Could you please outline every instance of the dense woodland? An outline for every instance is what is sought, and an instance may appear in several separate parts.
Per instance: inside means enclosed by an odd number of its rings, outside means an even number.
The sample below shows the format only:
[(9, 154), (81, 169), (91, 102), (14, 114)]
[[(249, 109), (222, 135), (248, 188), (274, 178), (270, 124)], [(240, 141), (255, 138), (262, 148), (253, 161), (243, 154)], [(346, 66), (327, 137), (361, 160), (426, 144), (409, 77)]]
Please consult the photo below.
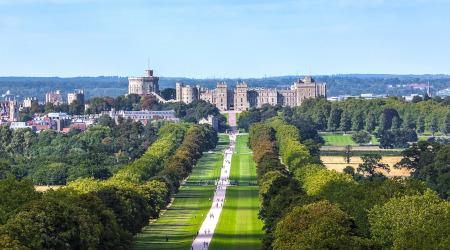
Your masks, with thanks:
[(102, 180), (94, 177), (77, 179), (64, 188), (53, 191), (48, 191), (43, 194), (35, 191), (33, 182), (28, 178), (18, 181), (11, 175), (0, 181), (0, 247), (11, 249), (130, 249), (132, 245), (132, 237), (142, 230), (148, 223), (149, 219), (157, 218), (161, 209), (169, 202), (171, 195), (177, 191), (181, 180), (187, 176), (204, 151), (215, 147), (218, 140), (217, 134), (210, 125), (176, 124), (170, 123), (159, 129), (156, 140), (139, 159), (129, 163), (108, 179)]
[[(264, 123), (253, 124), (250, 129), (249, 143), (254, 152), (253, 158), (257, 165), (259, 181), (261, 207), (259, 216), (264, 223), (263, 249), (433, 249), (446, 249), (450, 243), (450, 236), (448, 232), (450, 225), (450, 202), (439, 197), (438, 193), (426, 188), (424, 183), (414, 178), (400, 179), (374, 178), (368, 174), (357, 182), (352, 175), (329, 170), (316, 158), (310, 155), (306, 146), (300, 143), (299, 131), (295, 126), (289, 125), (280, 117), (269, 119)], [(450, 146), (443, 146), (436, 155), (437, 163), (447, 169), (450, 163), (448, 158)], [(418, 157), (413, 161), (424, 161), (424, 155)], [(283, 162), (278, 161), (280, 155)]]
[[(57, 90), (62, 90), (63, 94), (63, 99), (67, 99), (67, 93), (72, 92), (76, 89), (83, 89), (87, 98), (110, 96), (115, 97), (126, 94), (128, 87), (128, 78), (115, 76), (107, 77), (78, 77), (70, 78), (48, 77), (0, 77), (0, 93), (5, 93), (9, 89), (13, 95), (18, 95), (19, 100), (28, 97), (37, 96), (40, 101), (45, 100), (45, 93)], [(447, 88), (450, 84), (450, 77), (446, 75), (374, 75), (359, 74), (354, 75), (313, 76), (317, 82), (327, 82), (327, 96), (348, 95), (359, 95), (364, 93), (383, 94), (400, 96), (414, 94), (425, 95), (425, 90), (414, 89), (411, 87), (395, 87), (398, 85), (406, 85), (414, 83), (419, 83), (426, 84), (430, 81), (431, 89), (431, 94), (434, 96), (437, 91)], [(249, 87), (283, 88), (287, 88), (299, 78), (303, 78), (306, 76), (281, 76), (279, 77), (249, 78), (220, 78), (200, 79), (177, 77), (160, 77), (159, 83), (160, 89), (169, 88), (175, 88), (176, 82), (182, 82), (188, 85), (194, 86), (200, 84), (201, 86), (213, 89), (218, 81), (225, 81), (233, 88), (235, 85), (236, 81), (246, 81)], [(393, 88), (388, 88), (389, 85), (393, 85)]]

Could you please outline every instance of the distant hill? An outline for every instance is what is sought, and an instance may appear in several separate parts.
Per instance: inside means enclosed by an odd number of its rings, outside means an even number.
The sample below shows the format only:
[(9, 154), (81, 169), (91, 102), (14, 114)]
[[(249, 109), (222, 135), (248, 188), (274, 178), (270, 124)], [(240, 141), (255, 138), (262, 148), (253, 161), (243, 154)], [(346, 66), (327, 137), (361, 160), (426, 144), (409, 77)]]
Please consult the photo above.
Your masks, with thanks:
[[(450, 87), (450, 75), (400, 75), (378, 74), (344, 74), (342, 75), (324, 75), (313, 76), (317, 82), (327, 82), (327, 96), (333, 96), (346, 94), (353, 95), (358, 95), (365, 93), (396, 95), (425, 94), (425, 90), (415, 89), (410, 85), (414, 83), (419, 83), (426, 84), (430, 82), (432, 95), (438, 91)], [(67, 99), (67, 93), (74, 91), (76, 89), (84, 89), (87, 99), (97, 96), (106, 96), (115, 97), (121, 95), (126, 94), (128, 90), (128, 78), (116, 76), (101, 76), (99, 77), (75, 77), (71, 78), (49, 77), (0, 77), (0, 94), (4, 94), (8, 90), (20, 100), (26, 97), (37, 96), (39, 100), (44, 101), (46, 93), (59, 89), (63, 91), (63, 99)], [(169, 88), (175, 88), (175, 82), (182, 82), (186, 85), (195, 85), (199, 84), (203, 87), (214, 88), (217, 82), (226, 81), (232, 89), (235, 85), (236, 81), (246, 81), (249, 87), (282, 88), (287, 88), (298, 78), (302, 78), (305, 76), (274, 76), (276, 77), (256, 78), (246, 78), (197, 79), (178, 77), (160, 77), (160, 89)]]

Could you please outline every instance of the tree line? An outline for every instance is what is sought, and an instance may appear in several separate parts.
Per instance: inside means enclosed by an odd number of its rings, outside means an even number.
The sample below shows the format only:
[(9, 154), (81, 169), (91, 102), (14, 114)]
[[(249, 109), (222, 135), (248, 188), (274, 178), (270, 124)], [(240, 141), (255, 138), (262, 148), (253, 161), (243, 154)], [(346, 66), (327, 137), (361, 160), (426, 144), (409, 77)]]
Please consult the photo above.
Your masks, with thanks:
[[(445, 228), (449, 227), (450, 202), (439, 198), (437, 193), (426, 188), (423, 182), (413, 179), (403, 179), (367, 178), (357, 183), (351, 175), (327, 169), (320, 161), (310, 155), (306, 146), (300, 143), (298, 130), (280, 119), (273, 119), (262, 123), (257, 123), (250, 127), (249, 136), (249, 143), (253, 151), (258, 173), (261, 207), (259, 214), (264, 223), (263, 249), (367, 249), (390, 248), (409, 248), (414, 249), (429, 248), (436, 249), (445, 248), (450, 242), (450, 237)], [(282, 163), (278, 160), (281, 155)]]
[(311, 139), (319, 144), (324, 142), (317, 133), (317, 131), (339, 132), (349, 132), (358, 133), (359, 138), (355, 138), (358, 143), (367, 143), (367, 139), (357, 140), (361, 138), (367, 138), (367, 135), (373, 134), (378, 138), (381, 148), (404, 148), (409, 147), (409, 143), (417, 141), (418, 135), (427, 131), (434, 136), (438, 132), (445, 134), (450, 134), (450, 98), (443, 100), (438, 98), (412, 103), (394, 97), (383, 99), (376, 99), (370, 100), (350, 98), (340, 102), (330, 102), (323, 98), (311, 98), (304, 100), (300, 107), (287, 107), (265, 105), (260, 108), (253, 108), (248, 111), (241, 113), (238, 123), (238, 127), (248, 131), (251, 125), (258, 122), (263, 122), (281, 113), (291, 124), (296, 126), (299, 130), (302, 143), (307, 139)]
[(158, 134), (159, 138), (146, 152), (141, 158), (128, 164), (120, 171), (112, 177), (104, 181), (92, 178), (81, 178), (70, 183), (67, 187), (52, 191), (48, 191), (43, 194), (35, 191), (33, 182), (29, 179), (18, 181), (10, 174), (6, 179), (0, 180), (0, 223), (0, 244), (1, 248), (28, 249), (130, 249), (132, 245), (132, 236), (141, 231), (148, 223), (150, 218), (157, 218), (161, 209), (168, 203), (171, 194), (175, 192), (179, 186), (180, 180), (188, 175), (203, 151), (215, 147), (217, 140), (217, 133), (209, 125), (175, 124), (169, 124), (159, 130)]

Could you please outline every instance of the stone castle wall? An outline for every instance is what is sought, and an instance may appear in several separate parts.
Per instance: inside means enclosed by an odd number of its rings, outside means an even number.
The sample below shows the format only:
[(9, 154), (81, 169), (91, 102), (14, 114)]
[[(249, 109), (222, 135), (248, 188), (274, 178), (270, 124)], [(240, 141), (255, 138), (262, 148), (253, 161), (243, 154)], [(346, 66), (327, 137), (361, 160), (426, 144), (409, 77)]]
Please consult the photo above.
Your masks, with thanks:
[(291, 85), (291, 89), (285, 90), (258, 88), (249, 89), (246, 82), (241, 83), (237, 82), (236, 89), (227, 89), (227, 82), (218, 82), (214, 90), (200, 88), (199, 84), (195, 87), (185, 86), (181, 83), (176, 83), (176, 100), (189, 103), (197, 99), (202, 99), (215, 105), (220, 111), (233, 109), (239, 111), (247, 110), (252, 107), (260, 107), (265, 104), (275, 105), (280, 104), (283, 106), (300, 106), (303, 100), (309, 98), (316, 98), (320, 96), (326, 97), (326, 83), (316, 83), (310, 76), (303, 79), (299, 79)]

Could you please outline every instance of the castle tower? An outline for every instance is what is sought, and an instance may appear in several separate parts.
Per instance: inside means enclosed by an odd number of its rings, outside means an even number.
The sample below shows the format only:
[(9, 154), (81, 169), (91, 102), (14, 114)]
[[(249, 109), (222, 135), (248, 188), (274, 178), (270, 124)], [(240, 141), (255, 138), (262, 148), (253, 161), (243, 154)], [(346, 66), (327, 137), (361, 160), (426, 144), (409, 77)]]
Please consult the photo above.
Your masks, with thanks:
[(9, 104), (9, 109), (10, 119), (11, 121), (15, 121), (19, 112), (19, 104), (17, 100), (13, 100), (12, 102), (10, 99)]
[(68, 93), (68, 103), (69, 105), (75, 100), (79, 100), (84, 106), (84, 91), (82, 90), (77, 90), (79, 91), (75, 91), (72, 93)]
[(152, 92), (159, 94), (159, 77), (157, 77), (153, 76), (153, 70), (148, 69), (150, 70), (145, 70), (145, 76), (143, 77), (129, 77), (129, 85), (128, 94), (132, 94), (147, 95), (151, 93)]
[(178, 102), (182, 101), (182, 97), (183, 83), (181, 82), (177, 82), (176, 85), (176, 101)]
[(219, 83), (221, 82), (217, 82), (216, 93), (216, 102), (214, 103), (219, 110), (223, 111), (228, 109), (228, 98), (227, 83), (225, 82)]
[(243, 111), (248, 109), (250, 106), (249, 101), (248, 103), (247, 84), (245, 81), (241, 83), (239, 83), (239, 81), (236, 84), (236, 88), (234, 96), (234, 101), (235, 107), (234, 105), (235, 110), (239, 111)]

